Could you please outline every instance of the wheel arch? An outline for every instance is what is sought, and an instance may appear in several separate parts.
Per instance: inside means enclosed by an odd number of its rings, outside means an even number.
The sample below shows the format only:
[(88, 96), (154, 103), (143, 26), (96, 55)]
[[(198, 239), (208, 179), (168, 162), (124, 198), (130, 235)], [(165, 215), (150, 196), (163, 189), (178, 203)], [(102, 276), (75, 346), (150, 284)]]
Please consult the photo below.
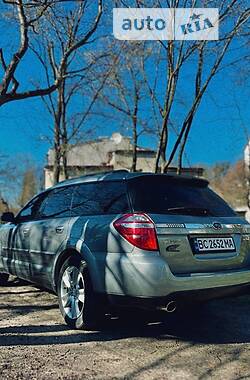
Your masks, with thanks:
[(103, 292), (103, 287), (102, 287), (100, 275), (99, 275), (95, 257), (84, 242), (80, 242), (82, 243), (75, 246), (66, 247), (65, 250), (60, 253), (56, 258), (53, 270), (53, 287), (55, 292), (57, 292), (57, 283), (59, 276), (60, 270), (63, 264), (70, 256), (74, 255), (79, 256), (82, 260), (86, 262), (89, 274), (92, 284), (94, 290), (98, 292)]

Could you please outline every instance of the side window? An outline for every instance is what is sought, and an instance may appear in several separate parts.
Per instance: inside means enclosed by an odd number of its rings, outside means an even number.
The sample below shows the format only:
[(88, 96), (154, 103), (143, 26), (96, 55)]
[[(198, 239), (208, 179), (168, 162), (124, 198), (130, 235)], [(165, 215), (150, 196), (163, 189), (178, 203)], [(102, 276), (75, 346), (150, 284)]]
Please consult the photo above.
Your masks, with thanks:
[(96, 195), (96, 185), (94, 184), (83, 184), (76, 187), (73, 195), (73, 199), (71, 213), (72, 216), (89, 215), (93, 215), (100, 214), (101, 212), (98, 201), (97, 202)]
[(129, 207), (127, 199), (125, 183), (116, 181), (113, 182), (103, 182), (87, 184), (78, 185), (74, 192), (72, 206), (72, 216), (89, 215), (108, 214), (112, 214), (121, 213), (129, 211)]
[(129, 212), (129, 208), (125, 183), (123, 182), (113, 181), (115, 182), (108, 182), (101, 184), (101, 183), (97, 185), (97, 192), (96, 197), (98, 201), (103, 214), (113, 214)]
[(63, 188), (59, 188), (51, 191), (42, 203), (38, 211), (38, 217), (41, 218), (48, 218), (52, 217), (56, 218), (63, 217), (68, 217), (70, 216), (70, 212), (72, 197), (72, 187), (67, 187)]
[(23, 209), (21, 211), (18, 215), (17, 217), (17, 221), (20, 223), (23, 222), (30, 221), (36, 218), (37, 213), (40, 205), (42, 202), (45, 196), (45, 194), (43, 194), (39, 196), (30, 201), (27, 206)]

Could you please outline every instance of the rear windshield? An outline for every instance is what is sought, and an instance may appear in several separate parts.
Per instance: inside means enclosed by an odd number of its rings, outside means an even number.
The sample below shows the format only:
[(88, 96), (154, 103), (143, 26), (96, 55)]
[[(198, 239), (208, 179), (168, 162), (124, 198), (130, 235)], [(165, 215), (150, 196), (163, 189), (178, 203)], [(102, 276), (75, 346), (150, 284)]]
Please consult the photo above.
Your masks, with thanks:
[(134, 179), (128, 180), (128, 189), (130, 196), (133, 211), (141, 211), (149, 213), (166, 214), (194, 215), (201, 216), (212, 216), (223, 217), (234, 216), (236, 215), (233, 210), (229, 207), (227, 203), (211, 190), (207, 187), (205, 182), (198, 181), (191, 182), (190, 180), (169, 178), (160, 176), (150, 177), (141, 177)]

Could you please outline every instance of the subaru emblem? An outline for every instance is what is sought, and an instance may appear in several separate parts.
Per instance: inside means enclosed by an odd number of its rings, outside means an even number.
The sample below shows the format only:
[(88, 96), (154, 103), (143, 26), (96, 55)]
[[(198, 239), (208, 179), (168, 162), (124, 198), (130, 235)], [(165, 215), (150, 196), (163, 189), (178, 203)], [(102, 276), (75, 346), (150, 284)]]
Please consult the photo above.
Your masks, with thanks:
[(213, 228), (217, 230), (222, 229), (222, 227), (221, 223), (216, 222), (214, 223), (213, 224)]

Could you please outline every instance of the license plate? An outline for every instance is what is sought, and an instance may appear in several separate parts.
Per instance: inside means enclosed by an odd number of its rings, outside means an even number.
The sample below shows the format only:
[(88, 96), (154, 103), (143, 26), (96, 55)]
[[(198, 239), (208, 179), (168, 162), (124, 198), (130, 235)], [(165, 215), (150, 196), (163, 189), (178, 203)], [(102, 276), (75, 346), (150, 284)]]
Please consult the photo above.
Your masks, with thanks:
[(226, 252), (230, 251), (231, 252), (235, 251), (235, 245), (234, 241), (232, 237), (225, 237), (221, 238), (213, 237), (208, 237), (206, 238), (198, 238), (194, 239), (195, 247), (196, 252)]

